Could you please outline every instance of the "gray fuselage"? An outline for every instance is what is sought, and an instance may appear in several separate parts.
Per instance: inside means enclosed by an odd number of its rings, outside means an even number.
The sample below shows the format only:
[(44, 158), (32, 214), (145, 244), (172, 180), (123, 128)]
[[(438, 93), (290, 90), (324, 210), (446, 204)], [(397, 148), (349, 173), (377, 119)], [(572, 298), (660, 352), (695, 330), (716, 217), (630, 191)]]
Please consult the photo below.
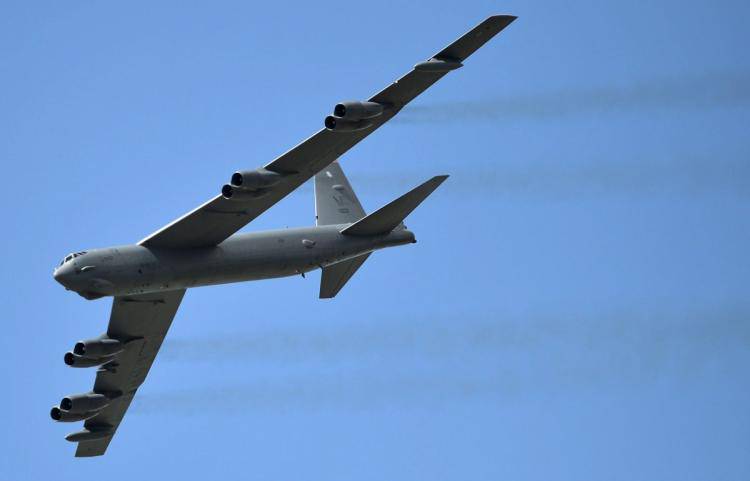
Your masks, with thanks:
[(220, 284), (298, 275), (343, 260), (383, 248), (416, 242), (413, 233), (405, 229), (397, 229), (387, 234), (375, 236), (353, 236), (339, 233), (347, 224), (266, 231), (233, 235), (217, 246), (186, 249), (158, 249), (135, 245), (130, 245), (91, 250), (71, 256), (55, 269), (54, 278), (64, 286), (88, 299), (94, 299), (106, 296), (119, 296)]

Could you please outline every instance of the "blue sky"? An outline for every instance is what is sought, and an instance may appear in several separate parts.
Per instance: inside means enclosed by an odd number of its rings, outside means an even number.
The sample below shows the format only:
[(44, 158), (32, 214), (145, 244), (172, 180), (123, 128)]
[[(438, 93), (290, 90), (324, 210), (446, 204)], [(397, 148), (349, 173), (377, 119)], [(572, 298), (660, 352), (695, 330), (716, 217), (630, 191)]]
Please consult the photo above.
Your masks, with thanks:
[[(0, 150), (6, 186), (0, 192), (6, 257), (1, 276), (6, 336), (0, 337), (3, 396), (0, 480), (177, 478), (375, 480), (745, 480), (750, 478), (750, 301), (750, 227), (750, 58), (749, 3), (736, 1), (574, 2), (267, 2), (158, 2), (5, 2), (0, 17)], [(69, 251), (134, 242), (217, 193), (234, 169), (262, 166), (318, 129), (336, 101), (368, 97), (490, 14), (515, 13), (520, 19), (388, 124), (340, 159), (366, 209), (372, 210), (434, 174), (452, 176), (408, 221), (420, 243), (375, 254), (334, 301), (317, 300), (318, 275), (190, 290), (151, 372), (104, 458), (76, 459), (63, 436), (78, 426), (52, 423), (47, 412), (64, 395), (90, 389), (94, 373), (65, 367), (61, 356), (76, 341), (105, 331), (111, 301), (86, 301), (54, 284), (51, 269)], [(312, 188), (307, 184), (247, 227), (252, 230), (313, 224)]]

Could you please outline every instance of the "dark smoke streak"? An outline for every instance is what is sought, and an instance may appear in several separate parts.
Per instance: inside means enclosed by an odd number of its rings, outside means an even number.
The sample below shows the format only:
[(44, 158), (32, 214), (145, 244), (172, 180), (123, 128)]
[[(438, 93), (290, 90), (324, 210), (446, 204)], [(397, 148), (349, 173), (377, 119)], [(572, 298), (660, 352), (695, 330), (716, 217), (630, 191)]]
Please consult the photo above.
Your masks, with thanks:
[(742, 105), (750, 101), (750, 73), (716, 73), (698, 77), (649, 80), (629, 85), (592, 88), (570, 89), (524, 96), (504, 97), (480, 101), (454, 102), (440, 104), (407, 106), (392, 122), (402, 124), (439, 122), (535, 119), (544, 119), (577, 114), (629, 111), (644, 109), (694, 109), (703, 110), (712, 108)]
[[(532, 199), (581, 198), (587, 196), (667, 195), (676, 197), (728, 194), (746, 197), (750, 194), (750, 157), (726, 158), (689, 153), (684, 155), (671, 154), (668, 158), (638, 158), (625, 162), (618, 162), (603, 158), (572, 163), (547, 159), (530, 159), (521, 163), (507, 163), (499, 158), (491, 165), (476, 163), (469, 169), (465, 165), (444, 167), (428, 166), (433, 172), (439, 169), (453, 173), (441, 191), (444, 195), (518, 197)], [(357, 192), (372, 192), (394, 195), (413, 187), (423, 180), (424, 170), (415, 172), (387, 170), (381, 173), (356, 173), (349, 176)], [(312, 196), (312, 185), (307, 183), (292, 195)]]
[[(498, 164), (492, 167), (477, 165), (468, 170), (460, 169), (453, 174), (444, 188), (445, 195), (478, 196), (486, 195), (545, 199), (554, 198), (578, 198), (587, 196), (652, 195), (690, 196), (720, 194), (730, 194), (745, 197), (750, 194), (750, 158), (740, 159), (701, 158), (694, 156), (686, 156), (679, 160), (659, 159), (618, 163), (603, 159), (599, 162), (571, 165), (563, 162), (555, 163), (546, 162), (542, 164), (531, 160), (525, 166)], [(388, 172), (383, 174), (365, 174), (353, 175), (351, 181), (360, 191), (397, 193), (413, 186), (424, 174), (411, 174)]]
[(167, 339), (159, 359), (168, 362), (217, 362), (243, 360), (257, 362), (306, 362), (312, 359), (361, 359), (369, 355), (388, 356), (399, 353), (442, 357), (451, 353), (475, 353), (479, 351), (504, 352), (510, 349), (525, 349), (550, 341), (586, 344), (592, 346), (614, 345), (635, 347), (674, 342), (688, 343), (699, 346), (711, 339), (729, 343), (736, 342), (750, 346), (750, 307), (734, 309), (722, 309), (715, 313), (676, 316), (672, 314), (640, 316), (633, 314), (608, 314), (598, 318), (544, 319), (511, 321), (485, 319), (475, 314), (464, 314), (448, 319), (438, 316), (388, 329), (381, 327), (353, 327), (331, 331), (320, 330), (270, 331), (212, 339)]
[[(325, 332), (270, 332), (210, 340), (173, 340), (166, 343), (160, 361), (232, 363), (238, 382), (231, 386), (203, 387), (138, 397), (134, 413), (189, 413), (215, 409), (227, 410), (368, 409), (387, 407), (431, 406), (464, 401), (503, 401), (521, 397), (553, 395), (571, 389), (589, 389), (608, 385), (640, 385), (666, 377), (689, 382), (712, 366), (738, 355), (745, 359), (750, 348), (750, 308), (741, 307), (696, 315), (657, 315), (610, 314), (599, 318), (558, 320), (465, 322), (471, 316), (459, 316), (454, 320), (422, 322), (393, 329), (373, 328)], [(273, 366), (276, 378), (261, 379), (263, 362)], [(238, 367), (248, 363), (256, 367), (251, 376)], [(381, 364), (377, 359), (388, 359), (389, 363)]]

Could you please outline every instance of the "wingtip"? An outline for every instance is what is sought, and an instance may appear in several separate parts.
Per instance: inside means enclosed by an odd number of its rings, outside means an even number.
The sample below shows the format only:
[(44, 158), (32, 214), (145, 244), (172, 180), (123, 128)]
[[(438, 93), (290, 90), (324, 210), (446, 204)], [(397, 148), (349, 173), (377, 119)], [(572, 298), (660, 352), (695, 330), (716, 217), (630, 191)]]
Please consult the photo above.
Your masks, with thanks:
[(502, 28), (506, 27), (516, 20), (518, 17), (514, 15), (504, 14), (500, 14), (498, 15), (494, 15), (488, 18), (487, 21), (492, 21), (497, 23), (502, 24)]

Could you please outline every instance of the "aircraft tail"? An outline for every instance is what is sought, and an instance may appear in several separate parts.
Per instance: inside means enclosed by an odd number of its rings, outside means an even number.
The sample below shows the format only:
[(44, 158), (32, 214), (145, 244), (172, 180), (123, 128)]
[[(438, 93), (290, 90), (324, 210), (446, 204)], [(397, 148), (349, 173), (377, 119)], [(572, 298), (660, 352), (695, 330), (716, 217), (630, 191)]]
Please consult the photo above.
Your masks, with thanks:
[(403, 228), (402, 221), (418, 206), (443, 182), (447, 179), (449, 175), (442, 175), (434, 177), (405, 194), (342, 230), (341, 234), (357, 236), (366, 236), (386, 234), (395, 229)]
[[(352, 224), (342, 230), (342, 234), (356, 236), (365, 236), (386, 234), (395, 229), (404, 229), (402, 221), (408, 215), (448, 177), (447, 175), (434, 177), (411, 191), (388, 204), (370, 215), (366, 215), (338, 162), (334, 162), (315, 176), (316, 225)], [(372, 253), (366, 253), (356, 257), (341, 261), (322, 268), (319, 298), (333, 298), (343, 287)]]
[[(338, 162), (335, 161), (316, 175), (314, 180), (315, 192), (315, 203), (316, 225), (324, 225), (349, 224), (366, 216), (365, 212)], [(370, 255), (370, 252), (322, 268), (319, 297), (323, 299), (334, 298), (343, 287)]]

